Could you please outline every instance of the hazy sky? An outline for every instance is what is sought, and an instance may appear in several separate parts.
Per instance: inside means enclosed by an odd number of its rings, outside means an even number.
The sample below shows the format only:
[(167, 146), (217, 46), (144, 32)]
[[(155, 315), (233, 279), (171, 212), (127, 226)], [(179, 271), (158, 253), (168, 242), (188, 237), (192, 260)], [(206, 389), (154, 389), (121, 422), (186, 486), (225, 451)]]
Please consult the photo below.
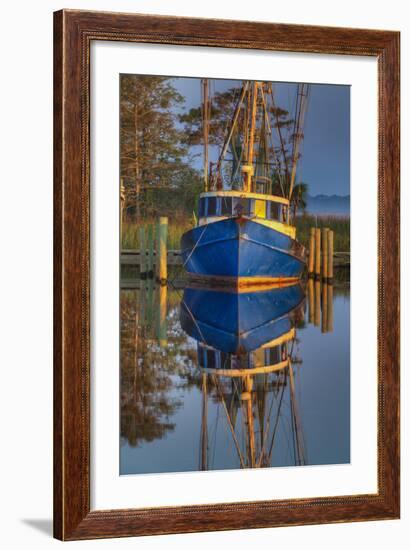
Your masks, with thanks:
[[(329, 195), (350, 195), (350, 87), (338, 85), (311, 84), (309, 104), (305, 122), (304, 141), (302, 147), (302, 156), (298, 165), (297, 181), (302, 181), (309, 184), (309, 194), (314, 195), (322, 194)], [(185, 98), (185, 108), (197, 107), (201, 101), (201, 89), (200, 78), (176, 78), (173, 83), (177, 89)], [(291, 112), (295, 96), (296, 84), (275, 83), (275, 92), (277, 105)], [(211, 80), (211, 91), (215, 92), (222, 91), (239, 84), (239, 81), (225, 80)]]

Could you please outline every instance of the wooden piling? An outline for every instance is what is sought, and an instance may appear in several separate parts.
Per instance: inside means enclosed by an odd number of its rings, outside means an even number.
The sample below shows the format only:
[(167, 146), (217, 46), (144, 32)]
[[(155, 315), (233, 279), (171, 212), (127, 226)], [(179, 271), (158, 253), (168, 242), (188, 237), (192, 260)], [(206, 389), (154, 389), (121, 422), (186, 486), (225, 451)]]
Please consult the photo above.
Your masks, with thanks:
[(328, 235), (329, 229), (327, 228), (323, 228), (322, 231), (322, 237), (321, 235), (322, 243), (322, 277), (325, 282), (327, 281), (328, 275)]
[(334, 245), (334, 234), (333, 230), (329, 230), (327, 234), (328, 242), (328, 259), (327, 276), (327, 280), (329, 284), (333, 284), (333, 267)]
[(314, 295), (315, 293), (315, 305), (314, 324), (316, 326), (320, 326), (321, 314), (321, 283), (320, 279), (316, 279), (315, 282)]
[(148, 281), (147, 296), (147, 322), (148, 330), (150, 338), (153, 338), (154, 312), (154, 282), (151, 277)]
[(158, 291), (159, 292), (157, 322), (157, 338), (160, 346), (164, 348), (167, 344), (167, 284), (163, 285), (160, 285)]
[(167, 283), (167, 243), (168, 221), (168, 217), (160, 217), (158, 222), (157, 231), (157, 248), (156, 252), (157, 270), (157, 278), (162, 285)]
[(148, 227), (147, 247), (148, 251), (147, 274), (148, 278), (153, 278), (154, 274), (154, 228), (152, 224), (151, 223)]
[(328, 300), (327, 321), (327, 326), (328, 332), (333, 332), (333, 285), (329, 283), (328, 288)]
[(308, 320), (310, 324), (314, 323), (315, 314), (314, 313), (314, 282), (312, 278), (309, 278), (307, 283), (308, 289)]
[(140, 278), (144, 280), (147, 276), (146, 252), (146, 244), (145, 227), (140, 225), (139, 230), (139, 239), (140, 261)]
[(328, 332), (328, 285), (329, 284), (325, 283), (322, 286), (322, 315), (321, 332), (324, 333)]
[(321, 268), (321, 232), (320, 228), (316, 228), (315, 231), (315, 276), (316, 278), (320, 278)]
[(313, 277), (314, 275), (315, 249), (315, 228), (311, 226), (310, 231), (309, 252), (308, 277)]

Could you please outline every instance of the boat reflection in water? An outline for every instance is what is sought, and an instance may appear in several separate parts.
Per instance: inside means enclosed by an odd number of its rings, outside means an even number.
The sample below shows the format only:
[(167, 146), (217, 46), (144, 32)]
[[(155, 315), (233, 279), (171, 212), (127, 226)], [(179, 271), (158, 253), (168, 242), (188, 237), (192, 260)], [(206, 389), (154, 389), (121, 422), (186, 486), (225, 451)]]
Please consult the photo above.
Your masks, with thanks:
[(222, 404), (228, 432), (236, 452), (239, 466), (243, 468), (270, 467), (273, 462), (274, 445), (280, 431), (287, 430), (294, 464), (303, 465), (307, 463), (302, 431), (295, 394), (295, 375), (294, 371), (296, 332), (297, 324), (303, 320), (305, 297), (302, 287), (296, 284), (288, 286), (264, 289), (253, 292), (246, 290), (241, 292), (213, 289), (186, 288), (181, 302), (180, 319), (182, 328), (197, 341), (198, 364), (202, 374), (202, 417), (201, 421), (200, 470), (210, 469), (209, 458), (216, 451), (210, 447), (216, 442), (207, 435), (216, 429), (208, 426), (208, 399)]

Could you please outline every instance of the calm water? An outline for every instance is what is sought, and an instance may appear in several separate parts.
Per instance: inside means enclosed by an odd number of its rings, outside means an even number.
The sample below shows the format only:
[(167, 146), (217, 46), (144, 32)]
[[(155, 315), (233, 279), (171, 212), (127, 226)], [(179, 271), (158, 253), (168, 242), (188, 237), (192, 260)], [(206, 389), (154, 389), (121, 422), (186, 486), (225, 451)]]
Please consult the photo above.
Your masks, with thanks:
[(159, 288), (143, 280), (141, 290), (121, 290), (121, 419), (120, 474), (152, 473), (231, 469), (235, 468), (346, 463), (350, 461), (350, 292), (348, 286), (329, 286), (311, 282), (308, 286), (241, 294), (193, 289)]

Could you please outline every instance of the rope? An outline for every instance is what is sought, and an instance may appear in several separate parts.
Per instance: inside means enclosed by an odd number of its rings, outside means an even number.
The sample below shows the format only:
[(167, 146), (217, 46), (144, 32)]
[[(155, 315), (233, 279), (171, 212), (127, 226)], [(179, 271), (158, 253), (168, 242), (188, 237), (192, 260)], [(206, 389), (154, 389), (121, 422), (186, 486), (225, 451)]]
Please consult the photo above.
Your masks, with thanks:
[(198, 240), (185, 261), (182, 265), (183, 269), (194, 252), (196, 248), (201, 240), (207, 229), (209, 224), (205, 225), (203, 230)]

